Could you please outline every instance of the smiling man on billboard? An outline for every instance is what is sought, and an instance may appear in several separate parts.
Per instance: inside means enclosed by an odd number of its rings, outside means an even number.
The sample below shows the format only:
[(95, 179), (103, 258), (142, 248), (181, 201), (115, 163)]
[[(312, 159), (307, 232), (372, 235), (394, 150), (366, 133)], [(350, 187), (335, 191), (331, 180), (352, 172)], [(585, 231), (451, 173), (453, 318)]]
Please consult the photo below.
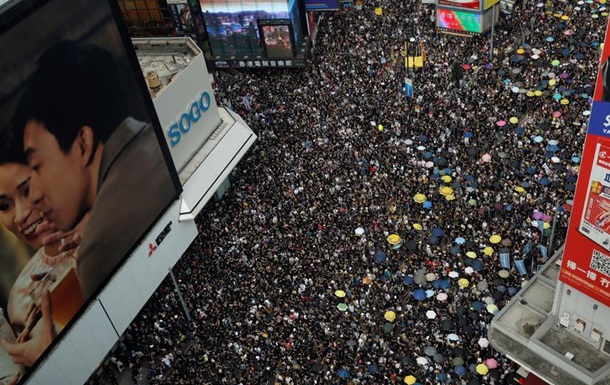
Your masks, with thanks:
[(31, 168), (30, 193), (31, 202), (56, 229), (63, 231), (71, 228), (90, 212), (90, 219), (83, 235), (77, 259), (78, 275), (84, 298), (88, 299), (110, 275), (125, 255), (176, 194), (152, 126), (128, 116), (126, 96), (119, 80), (119, 70), (111, 53), (99, 47), (64, 41), (52, 47), (42, 55), (17, 109), (13, 123), (15, 131), (23, 135), (25, 153)]

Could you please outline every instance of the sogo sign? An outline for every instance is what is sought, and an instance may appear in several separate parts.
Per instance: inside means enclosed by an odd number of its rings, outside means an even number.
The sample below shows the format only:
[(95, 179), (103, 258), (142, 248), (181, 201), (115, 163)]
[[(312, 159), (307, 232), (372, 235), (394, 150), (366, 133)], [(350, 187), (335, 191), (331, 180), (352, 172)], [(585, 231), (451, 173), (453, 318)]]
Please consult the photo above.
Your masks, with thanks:
[(193, 124), (199, 121), (203, 115), (209, 108), (212, 100), (209, 93), (207, 91), (203, 91), (190, 105), (187, 111), (181, 114), (178, 120), (172, 123), (168, 129), (167, 134), (170, 140), (170, 145), (173, 147), (180, 143), (182, 136), (189, 132)]

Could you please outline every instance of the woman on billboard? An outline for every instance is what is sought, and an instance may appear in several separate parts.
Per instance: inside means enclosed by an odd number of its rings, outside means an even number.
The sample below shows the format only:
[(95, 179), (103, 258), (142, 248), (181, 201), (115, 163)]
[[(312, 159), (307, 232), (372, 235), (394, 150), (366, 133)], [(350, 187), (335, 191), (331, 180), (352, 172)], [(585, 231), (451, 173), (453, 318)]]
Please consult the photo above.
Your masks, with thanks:
[[(26, 162), (21, 145), (10, 135), (3, 135), (3, 146), (0, 157), (0, 221), (6, 230), (14, 234), (17, 238), (37, 251), (21, 271), (11, 288), (6, 307), (10, 326), (4, 317), (0, 317), (2, 345), (4, 349), (0, 349), (0, 384), (9, 384), (16, 383), (23, 371), (23, 366), (31, 366), (50, 344), (55, 336), (69, 321), (84, 301), (78, 283), (75, 270), (77, 249), (75, 245), (79, 240), (79, 236), (86, 221), (81, 222), (76, 230), (69, 233), (59, 234), (50, 229), (40, 212), (32, 210), (29, 200), (29, 189), (30, 169)], [(55, 312), (51, 311), (51, 302), (55, 303)], [(67, 244), (63, 239), (70, 240)]]

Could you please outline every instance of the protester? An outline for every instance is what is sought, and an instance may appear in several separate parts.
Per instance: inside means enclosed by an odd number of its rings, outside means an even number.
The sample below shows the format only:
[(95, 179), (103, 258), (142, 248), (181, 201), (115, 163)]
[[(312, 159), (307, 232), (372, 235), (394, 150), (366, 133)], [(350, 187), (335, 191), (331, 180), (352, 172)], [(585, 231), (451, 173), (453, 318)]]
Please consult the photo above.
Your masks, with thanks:
[[(593, 16), (605, 11), (598, 2), (575, 7), (571, 1), (530, 2), (494, 27), (494, 56), (490, 61), (489, 36), (457, 37), (441, 33), (434, 27), (435, 7), (425, 6), (416, 14), (412, 2), (365, 2), (362, 11), (351, 9), (323, 15), (313, 57), (304, 71), (264, 71), (217, 80), (218, 91), (259, 135), (259, 142), (232, 174), (232, 187), (221, 201), (210, 203), (197, 219), (201, 235), (174, 269), (193, 321), (188, 323), (169, 279), (161, 286), (128, 331), (120, 349), (133, 372), (148, 376), (149, 384), (386, 384), (414, 379), (421, 384), (507, 384), (515, 375), (512, 363), (489, 346), (485, 331), (492, 317), (563, 241), (575, 185), (606, 18)], [(405, 71), (401, 50), (412, 36), (425, 47), (426, 61), (423, 69)], [(405, 76), (414, 80), (414, 98), (406, 98), (403, 89)], [(554, 245), (548, 244), (555, 217)], [(382, 16), (375, 15), (374, 8), (382, 7)]]

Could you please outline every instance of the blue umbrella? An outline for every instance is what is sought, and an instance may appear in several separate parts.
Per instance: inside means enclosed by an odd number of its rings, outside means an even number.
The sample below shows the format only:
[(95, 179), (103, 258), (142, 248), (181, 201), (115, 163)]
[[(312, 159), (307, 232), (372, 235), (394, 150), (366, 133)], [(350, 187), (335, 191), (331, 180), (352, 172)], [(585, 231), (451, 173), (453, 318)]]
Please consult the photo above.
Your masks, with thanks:
[(567, 191), (575, 191), (575, 184), (565, 184), (564, 187)]
[(558, 151), (559, 149), (560, 148), (556, 145), (550, 145), (547, 147), (547, 151), (554, 152)]
[(432, 244), (433, 245), (438, 244), (440, 240), (439, 237), (434, 236), (430, 236), (428, 239), (428, 243)]
[(581, 157), (575, 156), (571, 158), (571, 161), (578, 164), (579, 162), (580, 164), (581, 159), (579, 158)]
[(464, 375), (466, 372), (466, 370), (464, 366), (460, 365), (454, 368), (455, 372), (460, 376)]
[(550, 180), (549, 182), (548, 178), (544, 177), (539, 180), (541, 181), (539, 181), (542, 186), (546, 186), (550, 184)]
[(432, 235), (438, 237), (442, 237), (443, 233), (443, 230), (440, 228), (434, 228), (432, 231)]
[(533, 167), (529, 167), (525, 170), (530, 174), (534, 174), (536, 173), (536, 169)]
[(506, 204), (504, 207), (505, 210), (507, 211), (511, 211), (513, 209), (513, 205), (511, 204)]
[(580, 53), (577, 53), (573, 56), (577, 59), (579, 59), (579, 60), (584, 58), (584, 55)]
[(348, 379), (346, 378), (350, 378), (350, 374), (348, 370), (344, 369), (339, 369), (337, 373), (338, 377)]
[(449, 175), (447, 174), (451, 174), (452, 170), (450, 168), (446, 168), (442, 170), (444, 174)]
[(475, 259), (477, 260), (472, 261), (472, 267), (477, 271), (479, 271), (483, 269), (484, 268), (484, 264), (483, 260), (479, 259)]
[(471, 138), (473, 137), (473, 133), (471, 132), (465, 132), (464, 137), (467, 138)]
[(463, 244), (465, 243), (465, 239), (462, 237), (459, 237), (455, 238), (454, 242), (459, 245)]
[(442, 280), (437, 280), (433, 282), (433, 286), (436, 288), (445, 290), (449, 288), (450, 287), (450, 283), (448, 280), (444, 280), (444, 279)]
[(425, 159), (429, 159), (434, 155), (430, 152), (425, 152), (423, 155)]
[(562, 95), (558, 93), (554, 93), (553, 98), (553, 99), (558, 100), (562, 99)]
[(413, 299), (420, 301), (428, 297), (425, 290), (421, 289), (418, 289), (412, 292)]
[(474, 176), (470, 175), (466, 175), (465, 179), (468, 181), (474, 181), (475, 177), (474, 179)]
[(460, 253), (460, 247), (461, 246), (457, 245), (455, 246), (454, 246), (450, 248), (450, 252), (455, 255), (459, 253)]
[(375, 262), (379, 264), (385, 263), (387, 260), (387, 256), (383, 251), (379, 250), (375, 252), (374, 257)]
[(553, 36), (549, 36), (544, 39), (548, 42), (553, 42), (555, 40)]
[(369, 365), (368, 370), (370, 374), (374, 374), (378, 373), (378, 368), (377, 364), (373, 363), (374, 364)]
[(518, 291), (517, 289), (513, 287), (509, 287), (508, 290), (508, 294), (512, 296), (516, 294)]
[(444, 383), (447, 381), (447, 374), (443, 372), (439, 372), (441, 373), (438, 373), (436, 378), (439, 382)]
[(484, 306), (484, 304), (482, 302), (478, 301), (474, 301), (471, 306), (475, 311), (480, 311)]
[(576, 182), (577, 178), (575, 175), (569, 175), (571, 176), (567, 177), (566, 182), (571, 183), (572, 183)]
[(403, 283), (409, 285), (414, 284), (414, 279), (412, 275), (408, 275), (403, 277)]
[(524, 129), (525, 128), (517, 126), (519, 127), (515, 127), (514, 131), (515, 131), (516, 134), (521, 135), (524, 133)]
[(533, 141), (536, 143), (539, 143), (543, 141), (543, 137), (539, 136), (535, 136), (537, 137), (534, 137)]
[(522, 182), (521, 181), (520, 185), (525, 188), (529, 188), (530, 187), (530, 183), (526, 181)]
[(423, 208), (427, 209), (431, 209), (432, 207), (432, 202), (428, 201), (425, 201), (422, 206), (423, 206)]

